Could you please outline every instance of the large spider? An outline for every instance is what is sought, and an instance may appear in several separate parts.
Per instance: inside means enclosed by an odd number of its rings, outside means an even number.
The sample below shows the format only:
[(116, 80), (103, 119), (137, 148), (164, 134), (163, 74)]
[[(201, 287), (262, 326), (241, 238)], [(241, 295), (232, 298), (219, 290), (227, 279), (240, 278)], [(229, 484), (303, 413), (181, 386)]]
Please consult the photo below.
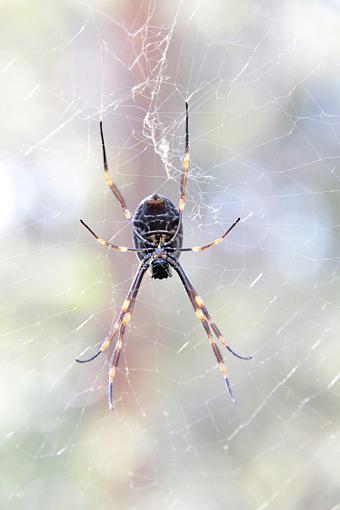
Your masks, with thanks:
[(186, 101), (186, 139), (178, 209), (166, 196), (155, 194), (143, 199), (132, 216), (120, 191), (110, 178), (103, 133), (102, 122), (100, 122), (100, 130), (103, 154), (104, 174), (107, 184), (120, 204), (126, 219), (130, 221), (132, 229), (134, 249), (115, 245), (97, 236), (89, 226), (82, 220), (81, 222), (97, 240), (99, 244), (120, 252), (135, 252), (140, 260), (140, 264), (116, 322), (110, 335), (103, 342), (99, 350), (91, 357), (85, 360), (75, 359), (80, 363), (86, 363), (93, 360), (109, 347), (118, 330), (119, 335), (110, 360), (108, 397), (110, 410), (113, 408), (112, 387), (121, 351), (126, 327), (130, 321), (137, 294), (147, 268), (151, 267), (151, 277), (157, 279), (163, 279), (171, 276), (170, 266), (178, 273), (198, 318), (204, 328), (218, 363), (219, 368), (224, 379), (230, 397), (235, 403), (228, 377), (228, 373), (221, 353), (212, 335), (213, 332), (222, 346), (227, 348), (233, 355), (241, 359), (249, 360), (252, 356), (243, 356), (235, 352), (226, 342), (217, 326), (213, 321), (203, 301), (190, 282), (178, 260), (182, 252), (199, 252), (220, 244), (241, 219), (239, 217), (221, 237), (205, 245), (188, 248), (182, 248), (183, 240), (183, 230), (182, 217), (186, 202), (186, 189), (189, 165), (188, 103)]

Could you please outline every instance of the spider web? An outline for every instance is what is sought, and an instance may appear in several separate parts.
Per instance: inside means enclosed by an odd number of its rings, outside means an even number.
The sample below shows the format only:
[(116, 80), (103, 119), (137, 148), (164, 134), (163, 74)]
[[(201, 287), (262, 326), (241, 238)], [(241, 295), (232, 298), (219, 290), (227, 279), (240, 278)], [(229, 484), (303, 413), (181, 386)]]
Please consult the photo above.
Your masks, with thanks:
[[(0, 182), (2, 249), (1, 417), (2, 455), (1, 508), (108, 508), (223, 509), (340, 509), (339, 478), (339, 229), (339, 137), (340, 106), (339, 51), (340, 8), (338, 1), (243, 1), (94, 2), (8, 3), (3, 6), (3, 42), (1, 51), (2, 147)], [(214, 356), (178, 278), (154, 282), (146, 275), (140, 290), (114, 384), (115, 412), (107, 410), (107, 355), (83, 366), (74, 363), (75, 356), (92, 354), (113, 325), (137, 267), (135, 255), (109, 252), (97, 244), (79, 223), (81, 217), (101, 236), (118, 244), (131, 245), (131, 230), (103, 179), (99, 121), (102, 117), (112, 177), (121, 189), (132, 211), (145, 196), (158, 191), (177, 203), (183, 153), (185, 100), (189, 100), (191, 161), (184, 224), (186, 247), (214, 240), (240, 215), (242, 220), (221, 245), (206, 252), (182, 254), (182, 264), (229, 343), (239, 352), (255, 354), (252, 361), (241, 361), (223, 352), (238, 405), (229, 401)]]

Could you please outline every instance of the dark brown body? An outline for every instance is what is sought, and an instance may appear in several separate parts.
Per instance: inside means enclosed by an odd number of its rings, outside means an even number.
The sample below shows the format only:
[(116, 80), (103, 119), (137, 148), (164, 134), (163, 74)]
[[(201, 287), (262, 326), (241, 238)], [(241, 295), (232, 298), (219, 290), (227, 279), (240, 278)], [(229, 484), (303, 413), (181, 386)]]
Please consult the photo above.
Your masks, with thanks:
[[(133, 216), (133, 242), (136, 249), (155, 247), (156, 248), (161, 247), (165, 244), (173, 248), (181, 248), (183, 243), (183, 227), (178, 210), (169, 198), (162, 195), (155, 194), (147, 197), (140, 203)], [(166, 260), (160, 258), (156, 258), (151, 262), (152, 277), (162, 279), (171, 276), (170, 267)], [(171, 255), (178, 260), (181, 251), (175, 251)], [(141, 261), (145, 258), (145, 254), (140, 252), (136, 254)]]

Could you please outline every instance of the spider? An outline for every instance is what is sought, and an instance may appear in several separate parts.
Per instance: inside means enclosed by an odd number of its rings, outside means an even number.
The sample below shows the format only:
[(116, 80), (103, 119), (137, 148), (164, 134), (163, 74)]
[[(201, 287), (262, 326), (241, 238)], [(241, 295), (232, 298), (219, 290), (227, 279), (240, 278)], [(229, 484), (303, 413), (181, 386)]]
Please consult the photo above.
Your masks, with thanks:
[(143, 199), (132, 216), (121, 193), (110, 177), (105, 146), (102, 122), (100, 122), (100, 131), (103, 157), (104, 175), (107, 184), (118, 201), (126, 218), (131, 223), (134, 248), (115, 245), (101, 238), (82, 220), (79, 221), (96, 239), (98, 243), (115, 251), (124, 252), (135, 252), (140, 261), (139, 266), (129, 291), (111, 333), (102, 343), (98, 351), (88, 359), (75, 359), (80, 363), (90, 362), (96, 358), (103, 352), (109, 348), (118, 331), (118, 337), (110, 361), (108, 392), (109, 408), (113, 410), (113, 384), (127, 326), (130, 321), (137, 296), (143, 277), (147, 270), (151, 268), (151, 277), (155, 279), (165, 279), (171, 276), (171, 267), (175, 270), (179, 276), (195, 312), (205, 331), (217, 361), (221, 373), (224, 379), (229, 396), (235, 402), (228, 376), (221, 352), (213, 337), (213, 333), (222, 346), (238, 358), (248, 361), (252, 356), (244, 356), (237, 353), (227, 344), (216, 324), (212, 319), (203, 301), (189, 280), (179, 261), (180, 253), (185, 252), (201, 252), (221, 243), (240, 220), (240, 217), (225, 231), (221, 237), (205, 245), (188, 248), (183, 248), (183, 228), (182, 217), (186, 202), (186, 192), (189, 164), (189, 124), (188, 105), (186, 101), (186, 121), (185, 150), (180, 188), (180, 196), (178, 209), (168, 197), (156, 193)]

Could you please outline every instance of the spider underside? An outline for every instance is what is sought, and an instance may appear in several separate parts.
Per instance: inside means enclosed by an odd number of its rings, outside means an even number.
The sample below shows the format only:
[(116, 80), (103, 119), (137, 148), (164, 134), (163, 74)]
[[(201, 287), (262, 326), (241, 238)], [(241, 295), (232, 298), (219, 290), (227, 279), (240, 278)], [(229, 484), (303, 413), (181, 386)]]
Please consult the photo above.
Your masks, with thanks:
[(233, 355), (241, 359), (249, 360), (252, 356), (244, 356), (237, 353), (227, 344), (219, 329), (212, 319), (203, 301), (190, 282), (179, 261), (180, 253), (189, 251), (200, 252), (219, 244), (235, 226), (241, 220), (238, 218), (221, 237), (205, 245), (188, 248), (183, 248), (183, 230), (182, 217), (186, 202), (186, 188), (189, 165), (189, 140), (188, 117), (188, 106), (186, 102), (186, 139), (178, 209), (166, 196), (155, 194), (145, 198), (139, 205), (132, 216), (120, 191), (110, 178), (103, 133), (102, 122), (100, 122), (100, 129), (103, 155), (104, 175), (107, 184), (118, 201), (127, 220), (129, 220), (132, 228), (133, 248), (124, 247), (115, 245), (97, 236), (93, 231), (84, 221), (80, 220), (100, 244), (117, 251), (124, 252), (135, 252), (140, 262), (139, 266), (127, 296), (111, 333), (102, 343), (98, 351), (91, 357), (87, 359), (75, 359), (80, 363), (86, 363), (93, 360), (109, 347), (118, 332), (118, 337), (110, 361), (108, 394), (109, 398), (109, 407), (113, 410), (113, 383), (123, 343), (126, 327), (130, 321), (139, 288), (145, 273), (150, 267), (152, 279), (164, 279), (172, 276), (172, 269), (179, 275), (194, 310), (205, 331), (217, 361), (221, 373), (225, 381), (230, 398), (235, 401), (231, 388), (226, 367), (220, 350), (214, 339), (213, 334), (223, 347), (227, 348)]

